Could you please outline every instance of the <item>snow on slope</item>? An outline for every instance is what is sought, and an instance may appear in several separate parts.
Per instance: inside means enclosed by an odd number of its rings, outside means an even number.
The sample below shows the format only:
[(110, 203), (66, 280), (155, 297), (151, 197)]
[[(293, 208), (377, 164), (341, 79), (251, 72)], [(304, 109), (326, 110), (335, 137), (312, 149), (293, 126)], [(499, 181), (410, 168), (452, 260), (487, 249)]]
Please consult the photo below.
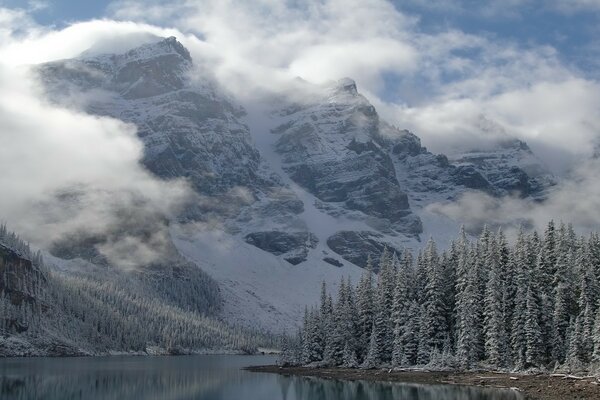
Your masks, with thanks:
[(321, 282), (325, 281), (330, 290), (336, 295), (341, 276), (348, 277), (356, 283), (364, 270), (348, 263), (338, 268), (323, 262), (317, 252), (310, 253), (307, 262), (294, 266), (283, 260), (244, 242), (241, 238), (220, 232), (182, 226), (172, 227), (171, 233), (177, 248), (183, 256), (195, 263), (219, 282), (225, 302), (223, 316), (226, 320), (247, 326), (270, 329), (277, 332), (286, 331), (290, 332), (301, 323), (305, 305), (316, 305), (319, 298)]

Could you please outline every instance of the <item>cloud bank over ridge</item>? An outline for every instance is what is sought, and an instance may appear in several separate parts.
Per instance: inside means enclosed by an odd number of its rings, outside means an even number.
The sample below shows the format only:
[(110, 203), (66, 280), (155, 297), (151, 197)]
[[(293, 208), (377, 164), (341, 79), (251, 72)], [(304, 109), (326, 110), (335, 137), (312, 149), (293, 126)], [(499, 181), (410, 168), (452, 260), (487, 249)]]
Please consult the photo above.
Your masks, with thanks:
[[(592, 178), (599, 169), (595, 162), (579, 164), (593, 154), (600, 126), (600, 83), (564, 59), (554, 46), (463, 30), (453, 25), (428, 28), (417, 11), (423, 2), (413, 1), (413, 8), (403, 8), (384, 0), (310, 0), (302, 3), (270, 0), (250, 1), (181, 0), (170, 2), (122, 0), (111, 3), (102, 19), (75, 23), (59, 28), (38, 25), (28, 10), (0, 9), (0, 35), (1, 83), (3, 92), (17, 94), (0, 103), (3, 143), (11, 143), (0, 151), (0, 167), (11, 172), (1, 178), (13, 192), (15, 201), (0, 200), (0, 208), (15, 220), (28, 221), (21, 217), (30, 203), (51, 199), (66, 188), (89, 186), (87, 204), (103, 204), (98, 193), (127, 193), (123, 201), (130, 205), (136, 202), (130, 193), (145, 193), (145, 202), (156, 215), (170, 215), (187, 195), (184, 182), (159, 182), (140, 167), (141, 146), (131, 127), (106, 118), (89, 117), (72, 110), (59, 109), (40, 101), (34, 81), (23, 71), (21, 65), (73, 57), (93, 47), (95, 52), (121, 51), (159, 36), (176, 36), (191, 52), (195, 62), (203, 72), (209, 72), (228, 90), (242, 98), (258, 91), (280, 89), (297, 76), (316, 84), (350, 75), (384, 118), (400, 127), (414, 131), (432, 151), (446, 153), (486, 145), (505, 135), (521, 138), (558, 174), (573, 174), (571, 182), (553, 194), (544, 207), (510, 200), (489, 206), (488, 199), (482, 200), (481, 218), (498, 219), (512, 212), (511, 219), (551, 217), (568, 220), (589, 214), (587, 221), (599, 222), (591, 211), (596, 205), (585, 201), (574, 209), (569, 193), (584, 191), (593, 198), (597, 185)], [(68, 232), (94, 221), (111, 221), (112, 205), (103, 210), (86, 207), (79, 226), (66, 216), (51, 216)], [(466, 197), (456, 204), (437, 207), (437, 211), (458, 219), (467, 219), (474, 197)], [(594, 1), (574, 1), (551, 10), (567, 14), (596, 8)], [(519, 18), (519, 10), (532, 5), (531, 1), (513, 1), (510, 14), (489, 14), (486, 18)], [(449, 14), (465, 12), (463, 2), (447, 2)], [(500, 129), (482, 130), (481, 119), (492, 121)], [(30, 169), (8, 168), (27, 159)], [(15, 110), (16, 99), (25, 106)], [(174, 193), (171, 199), (157, 193)], [(125, 171), (115, 180), (114, 171)], [(30, 233), (34, 228), (16, 226)], [(107, 149), (95, 153), (84, 149)], [(28, 140), (13, 140), (17, 135)], [(37, 224), (49, 221), (34, 219)]]

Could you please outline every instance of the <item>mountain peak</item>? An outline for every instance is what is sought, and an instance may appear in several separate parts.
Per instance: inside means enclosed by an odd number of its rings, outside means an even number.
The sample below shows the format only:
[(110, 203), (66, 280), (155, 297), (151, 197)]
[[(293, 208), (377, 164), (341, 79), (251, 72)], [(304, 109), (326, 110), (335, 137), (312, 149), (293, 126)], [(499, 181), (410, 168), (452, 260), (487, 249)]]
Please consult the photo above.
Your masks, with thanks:
[(190, 53), (181, 42), (179, 42), (175, 36), (169, 36), (157, 44), (160, 45), (164, 45), (171, 49), (180, 55), (185, 59), (191, 62), (192, 60)]
[(346, 77), (337, 81), (335, 86), (338, 90), (346, 92), (350, 94), (354, 95), (358, 94), (356, 83), (353, 79)]
[(164, 38), (157, 42), (148, 43), (131, 49), (124, 55), (126, 59), (136, 58), (147, 58), (167, 54), (177, 54), (187, 61), (192, 62), (191, 56), (189, 52), (175, 37), (171, 36), (172, 37)]

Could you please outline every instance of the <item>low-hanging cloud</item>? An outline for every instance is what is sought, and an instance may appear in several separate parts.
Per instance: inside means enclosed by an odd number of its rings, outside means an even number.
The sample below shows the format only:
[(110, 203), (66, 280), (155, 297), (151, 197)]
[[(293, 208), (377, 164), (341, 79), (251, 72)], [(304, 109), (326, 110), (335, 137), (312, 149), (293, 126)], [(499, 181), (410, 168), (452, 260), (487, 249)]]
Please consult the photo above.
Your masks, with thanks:
[(48, 247), (65, 240), (79, 241), (91, 239), (96, 253), (113, 264), (124, 267), (132, 267), (158, 261), (165, 256), (168, 246), (167, 224), (177, 213), (190, 194), (185, 181), (164, 182), (150, 175), (139, 163), (143, 153), (143, 147), (136, 135), (135, 127), (110, 118), (95, 117), (45, 103), (27, 68), (14, 68), (1, 65), (0, 70), (0, 135), (0, 218), (36, 245)]
[(510, 197), (498, 198), (479, 192), (467, 192), (456, 201), (450, 202), (433, 204), (428, 207), (430, 211), (444, 215), (465, 224), (466, 228), (474, 233), (480, 231), (484, 225), (507, 228), (515, 230), (521, 226), (541, 231), (550, 219), (571, 223), (581, 231), (597, 230), (600, 225), (600, 185), (597, 178), (597, 173), (600, 169), (600, 160), (594, 159), (584, 162), (573, 171), (570, 177), (548, 191), (547, 197), (543, 202), (517, 197)]

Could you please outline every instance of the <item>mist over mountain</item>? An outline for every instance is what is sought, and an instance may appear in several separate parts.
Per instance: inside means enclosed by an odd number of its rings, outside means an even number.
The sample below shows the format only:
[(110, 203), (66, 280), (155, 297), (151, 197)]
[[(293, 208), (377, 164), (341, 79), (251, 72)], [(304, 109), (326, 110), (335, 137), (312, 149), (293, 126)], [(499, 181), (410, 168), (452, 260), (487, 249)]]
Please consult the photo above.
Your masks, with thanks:
[[(118, 121), (134, 131), (143, 148), (139, 158), (140, 168), (156, 183), (148, 194), (143, 187), (124, 188), (117, 193), (129, 200), (109, 203), (101, 215), (108, 215), (112, 221), (90, 229), (73, 223), (69, 215), (48, 214), (48, 207), (60, 210), (87, 206), (86, 198), (95, 199), (98, 191), (85, 186), (64, 186), (44, 204), (43, 212), (31, 218), (21, 215), (14, 225), (31, 235), (26, 226), (38, 231), (38, 221), (60, 227), (61, 234), (46, 241), (46, 249), (57, 268), (80, 260), (97, 266), (148, 271), (190, 262), (215, 279), (223, 293), (223, 316), (229, 322), (259, 328), (292, 327), (311, 297), (309, 293), (322, 279), (334, 286), (341, 276), (359, 276), (369, 257), (376, 260), (386, 247), (400, 252), (407, 248), (416, 251), (430, 235), (443, 240), (456, 232), (461, 223), (431, 209), (460, 199), (469, 192), (497, 199), (510, 198), (543, 202), (557, 180), (524, 142), (505, 134), (500, 140), (452, 154), (434, 154), (423, 147), (418, 136), (386, 122), (350, 77), (318, 85), (297, 79), (280, 91), (257, 92), (253, 103), (238, 98), (211, 75), (199, 75), (191, 54), (175, 37), (159, 38), (124, 52), (99, 54), (89, 51), (76, 58), (34, 65), (31, 70), (50, 106), (93, 117)], [(173, 182), (177, 182), (179, 192), (186, 194), (169, 213), (151, 208), (158, 197), (171, 195)]]

